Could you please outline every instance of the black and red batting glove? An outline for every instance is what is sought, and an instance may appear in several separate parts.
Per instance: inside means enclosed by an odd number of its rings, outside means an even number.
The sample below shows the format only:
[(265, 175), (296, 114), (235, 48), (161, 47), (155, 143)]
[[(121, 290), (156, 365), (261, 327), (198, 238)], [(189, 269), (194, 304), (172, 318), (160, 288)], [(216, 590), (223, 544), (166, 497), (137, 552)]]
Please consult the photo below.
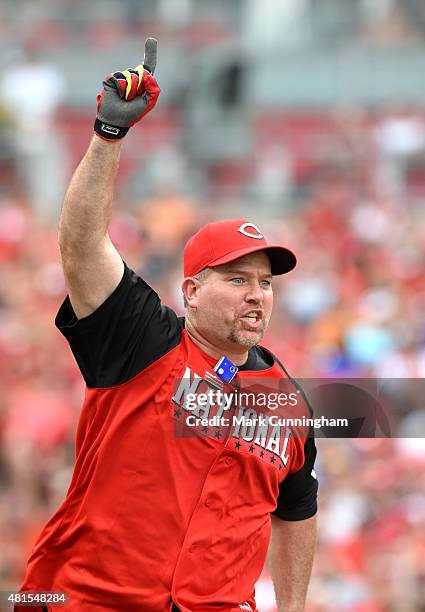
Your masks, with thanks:
[(157, 41), (153, 38), (147, 38), (145, 44), (145, 52), (143, 65), (139, 65), (134, 69), (130, 69), (109, 74), (103, 81), (103, 89), (97, 96), (97, 114), (94, 127), (95, 132), (105, 140), (119, 140), (126, 135), (130, 127), (139, 121), (154, 108), (160, 93), (160, 89), (153, 74), (156, 66), (157, 58)]

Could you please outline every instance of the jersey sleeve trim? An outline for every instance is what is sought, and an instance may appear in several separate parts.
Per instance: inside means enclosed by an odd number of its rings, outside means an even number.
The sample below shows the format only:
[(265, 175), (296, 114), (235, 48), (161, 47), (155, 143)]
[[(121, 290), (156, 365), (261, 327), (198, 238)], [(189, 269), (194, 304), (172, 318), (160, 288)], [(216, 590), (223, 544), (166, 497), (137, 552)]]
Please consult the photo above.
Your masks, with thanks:
[(295, 521), (304, 520), (310, 518), (316, 514), (318, 509), (317, 496), (318, 484), (316, 480), (315, 483), (306, 493), (304, 497), (298, 500), (296, 509), (283, 509), (278, 507), (272, 514), (282, 520), (291, 521)]
[(288, 474), (284, 480), (279, 484), (279, 495), (276, 509), (272, 514), (284, 520), (304, 520), (316, 514), (317, 510), (317, 503), (318, 483), (314, 469), (314, 464), (317, 453), (314, 438), (309, 436), (304, 443), (304, 464), (298, 471)]
[(123, 291), (129, 287), (131, 283), (131, 277), (130, 270), (124, 262), (124, 270), (122, 278), (117, 286), (108, 298), (92, 313), (85, 318), (77, 319), (70, 300), (69, 296), (67, 295), (58, 312), (55, 319), (55, 325), (67, 338), (72, 337), (73, 333), (96, 325), (97, 320), (102, 319), (104, 312), (109, 310), (114, 304)]

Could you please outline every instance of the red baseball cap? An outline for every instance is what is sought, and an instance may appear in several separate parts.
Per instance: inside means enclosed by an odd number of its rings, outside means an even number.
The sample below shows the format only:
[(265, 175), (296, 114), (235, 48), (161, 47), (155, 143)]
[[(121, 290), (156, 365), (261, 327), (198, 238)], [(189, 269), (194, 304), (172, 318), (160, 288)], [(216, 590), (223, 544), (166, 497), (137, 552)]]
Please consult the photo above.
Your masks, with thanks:
[(271, 271), (273, 275), (279, 275), (287, 273), (296, 266), (296, 256), (288, 249), (281, 246), (268, 244), (261, 231), (256, 225), (244, 219), (234, 219), (209, 223), (203, 227), (187, 241), (184, 251), (184, 277), (193, 276), (208, 267), (212, 267), (227, 263), (253, 252), (263, 251), (268, 255), (271, 265)]

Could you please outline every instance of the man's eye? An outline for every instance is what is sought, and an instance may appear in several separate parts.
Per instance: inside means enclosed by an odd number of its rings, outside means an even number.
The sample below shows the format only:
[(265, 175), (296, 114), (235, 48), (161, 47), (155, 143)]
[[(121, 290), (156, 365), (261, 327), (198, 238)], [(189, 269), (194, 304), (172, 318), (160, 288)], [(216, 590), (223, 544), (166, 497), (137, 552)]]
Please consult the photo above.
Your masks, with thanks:
[(244, 281), (245, 280), (241, 277), (235, 277), (230, 280), (235, 284), (239, 285), (243, 283)]
[(262, 281), (261, 282), (262, 286), (269, 287), (271, 287), (271, 281), (269, 280), (264, 280)]

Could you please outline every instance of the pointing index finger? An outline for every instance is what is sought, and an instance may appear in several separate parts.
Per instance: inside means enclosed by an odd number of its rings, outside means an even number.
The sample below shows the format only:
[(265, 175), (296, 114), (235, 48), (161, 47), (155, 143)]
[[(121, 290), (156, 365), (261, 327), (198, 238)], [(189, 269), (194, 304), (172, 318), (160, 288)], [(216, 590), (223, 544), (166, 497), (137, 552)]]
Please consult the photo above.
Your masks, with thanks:
[(148, 37), (145, 42), (145, 51), (143, 63), (144, 68), (153, 74), (155, 70), (157, 61), (157, 40), (154, 38)]

